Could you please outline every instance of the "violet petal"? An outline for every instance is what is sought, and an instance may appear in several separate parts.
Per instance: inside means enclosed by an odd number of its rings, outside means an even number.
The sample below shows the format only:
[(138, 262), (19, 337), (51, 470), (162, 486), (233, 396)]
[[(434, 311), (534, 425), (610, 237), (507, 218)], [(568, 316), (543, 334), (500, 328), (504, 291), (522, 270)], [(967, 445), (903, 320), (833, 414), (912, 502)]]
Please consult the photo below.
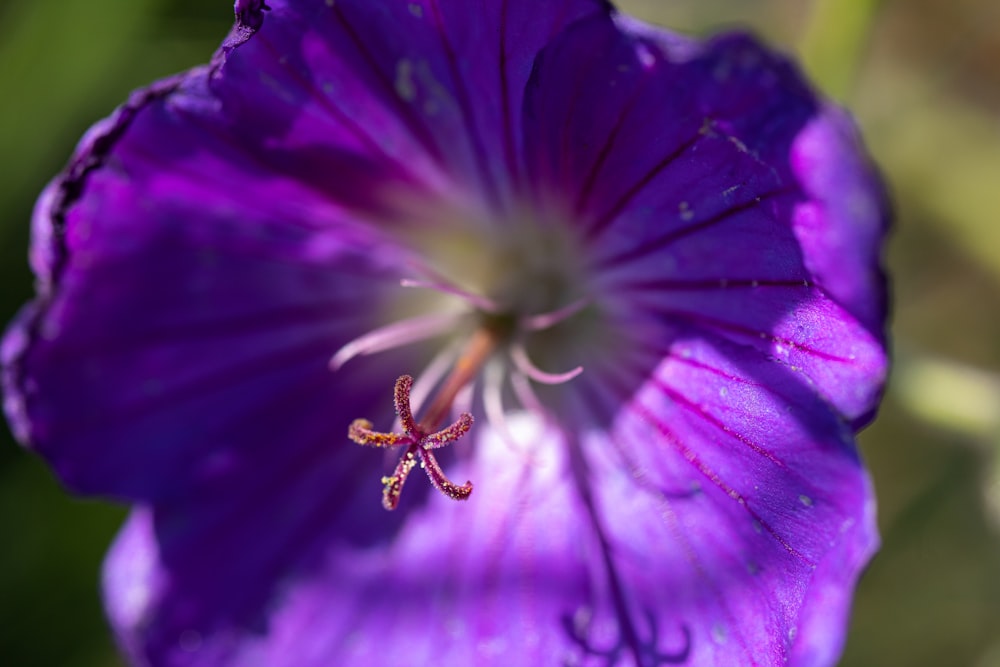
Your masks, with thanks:
[(132, 101), (86, 136), (67, 172), (52, 184), (36, 206), (32, 258), (41, 283), (39, 300), (27, 307), (4, 339), (5, 407), (20, 437), (50, 461), (63, 480), (77, 491), (149, 500), (181, 492), (191, 478), (222, 475), (272, 456), (274, 443), (287, 441), (287, 423), (310, 422), (309, 411), (325, 414), (334, 406), (342, 408), (315, 432), (302, 435), (310, 445), (341, 441), (355, 409), (362, 413), (396, 371), (382, 371), (389, 358), (331, 375), (325, 363), (340, 346), (378, 324), (372, 307), (398, 288), (400, 250), (382, 241), (374, 226), (358, 226), (353, 211), (259, 158), (253, 147), (240, 143), (205, 85), (214, 70), (199, 70), (134, 95)]
[[(274, 132), (283, 132), (285, 143), (324, 146), (324, 127), (332, 121), (369, 154), (382, 153), (385, 163), (415, 179), (435, 184), (441, 172), (464, 184), (466, 194), (477, 193), (493, 207), (503, 209), (518, 171), (520, 142), (518, 116), (525, 85), (538, 50), (563, 27), (587, 15), (609, 11), (602, 0), (562, 0), (541, 6), (530, 0), (470, 4), (462, 0), (416, 0), (408, 2), (373, 3), (362, 0), (339, 0), (330, 3), (272, 2), (269, 19), (255, 38), (231, 59), (229, 73), (219, 92), (231, 115), (256, 125), (262, 113), (267, 114)], [(255, 92), (262, 85), (271, 88), (272, 96), (284, 101), (262, 110)], [(319, 152), (311, 165), (297, 161), (305, 179), (322, 171), (324, 156)]]
[[(726, 36), (698, 45), (633, 21), (593, 18), (573, 25), (543, 51), (531, 81), (525, 111), (527, 155), (540, 199), (548, 201), (565, 195), (586, 239), (595, 288), (621, 319), (660, 323), (663, 346), (669, 345), (672, 326), (693, 324), (758, 349), (801, 373), (849, 420), (862, 422), (878, 402), (887, 367), (880, 324), (885, 312), (878, 253), (886, 219), (877, 205), (882, 190), (854, 143), (833, 132), (832, 120), (810, 125), (819, 103), (791, 65), (744, 35)], [(835, 178), (849, 179), (854, 198), (868, 205), (853, 227), (843, 221), (850, 213), (832, 203)]]
[[(609, 550), (617, 560), (620, 583), (633, 614), (645, 609), (659, 610), (662, 628), (688, 625), (692, 639), (692, 664), (832, 665), (841, 653), (853, 585), (878, 545), (873, 489), (853, 444), (850, 429), (808, 385), (757, 352), (702, 331), (678, 344), (647, 381), (638, 387), (616, 420), (609, 441), (599, 440), (589, 451), (589, 488), (593, 489), (595, 513), (602, 518)], [(622, 392), (633, 386), (625, 368), (618, 368), (617, 379), (601, 389), (589, 388), (584, 410), (597, 413), (605, 400), (620, 403)], [(611, 378), (617, 369), (595, 368), (594, 372)]]
[[(105, 600), (118, 640), (134, 663), (183, 667), (451, 664), (735, 664), (828, 667), (840, 653), (853, 584), (877, 544), (871, 486), (852, 441), (852, 428), (873, 413), (884, 376), (884, 302), (878, 256), (885, 216), (882, 194), (843, 115), (818, 101), (791, 64), (741, 34), (700, 43), (617, 16), (601, 0), (528, 1), (415, 0), (411, 2), (237, 0), (237, 25), (210, 65), (144, 90), (86, 137), (71, 165), (38, 201), (32, 259), (41, 292), (3, 339), (7, 412), (17, 430), (74, 489), (138, 502), (105, 563)], [(480, 210), (467, 223), (502, 222), (532, 195), (540, 206), (560, 205), (582, 236), (588, 302), (622, 347), (587, 357), (587, 373), (559, 387), (558, 424), (532, 415), (502, 415), (441, 458), (449, 478), (475, 480), (476, 492), (461, 504), (411, 483), (397, 513), (378, 506), (378, 478), (392, 463), (347, 441), (347, 425), (358, 416), (390, 417), (386, 391), (399, 372), (420, 371), (429, 349), (365, 356), (330, 374), (330, 354), (385, 322), (383, 310), (414, 257), (394, 232), (438, 224), (441, 211)], [(492, 412), (503, 411), (502, 381), (490, 386)], [(574, 327), (568, 318), (546, 334)]]
[[(523, 416), (507, 420), (517, 443), (495, 432), (482, 433), (471, 456), (448, 464), (453, 477), (477, 479), (476, 493), (463, 504), (432, 493), (424, 501), (404, 497), (404, 523), (389, 543), (359, 539), (359, 525), (379, 523), (349, 499), (295, 524), (313, 532), (313, 549), (296, 548), (280, 509), (270, 509), (250, 490), (227, 489), (226, 507), (258, 507), (257, 522), (220, 523), (224, 514), (199, 515), (192, 507), (163, 508), (156, 522), (146, 512), (133, 517), (107, 564), (109, 607), (121, 640), (139, 656), (156, 656), (160, 664), (372, 665), (474, 662), (479, 665), (542, 664), (602, 657), (632, 665), (673, 664), (829, 665), (839, 652), (851, 587), (875, 546), (871, 489), (845, 428), (809, 388), (788, 383), (780, 367), (721, 340), (680, 349), (636, 395), (609, 435), (593, 431), (572, 442)], [(286, 560), (259, 617), (237, 606), (275, 580), (267, 555)]]

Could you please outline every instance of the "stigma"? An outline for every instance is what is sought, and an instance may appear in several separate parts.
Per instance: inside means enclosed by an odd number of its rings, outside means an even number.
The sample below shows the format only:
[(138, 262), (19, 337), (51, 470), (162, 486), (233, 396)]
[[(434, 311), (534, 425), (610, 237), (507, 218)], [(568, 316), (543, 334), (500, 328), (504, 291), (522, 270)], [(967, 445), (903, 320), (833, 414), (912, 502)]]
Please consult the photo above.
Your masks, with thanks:
[(440, 430), (432, 430), (416, 422), (413, 416), (410, 403), (410, 393), (414, 379), (407, 374), (397, 378), (394, 389), (394, 403), (397, 417), (402, 425), (403, 433), (386, 433), (373, 431), (371, 422), (359, 418), (349, 426), (349, 438), (358, 444), (382, 448), (406, 447), (392, 475), (383, 477), (383, 506), (388, 510), (394, 510), (398, 505), (404, 484), (410, 472), (419, 462), (434, 487), (453, 500), (467, 500), (474, 488), (470, 480), (459, 486), (448, 479), (435, 458), (433, 450), (445, 447), (468, 433), (474, 421), (471, 414), (463, 412), (454, 423)]
[(365, 419), (357, 419), (349, 426), (348, 437), (357, 444), (380, 448), (405, 448), (392, 475), (383, 477), (383, 507), (390, 511), (397, 508), (405, 482), (410, 473), (418, 464), (425, 471), (433, 487), (453, 500), (467, 500), (474, 489), (471, 480), (459, 485), (448, 479), (434, 455), (434, 450), (442, 448), (458, 440), (470, 431), (474, 420), (470, 413), (464, 411), (453, 423), (443, 428), (439, 428), (451, 410), (459, 393), (474, 380), (479, 371), (495, 351), (503, 335), (494, 327), (482, 327), (473, 333), (453, 368), (419, 422), (414, 418), (411, 397), (414, 380), (410, 375), (400, 376), (395, 383), (393, 393), (395, 412), (402, 429), (402, 433), (374, 431), (372, 422)]

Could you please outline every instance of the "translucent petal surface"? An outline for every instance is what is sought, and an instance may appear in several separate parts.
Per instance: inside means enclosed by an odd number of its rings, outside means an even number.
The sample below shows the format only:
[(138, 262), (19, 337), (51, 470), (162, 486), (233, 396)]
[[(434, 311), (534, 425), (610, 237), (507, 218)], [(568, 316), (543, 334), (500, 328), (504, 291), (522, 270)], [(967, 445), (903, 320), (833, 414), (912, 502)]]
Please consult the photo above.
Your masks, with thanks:
[(798, 205), (794, 214), (796, 234), (802, 246), (810, 269), (828, 290), (850, 309), (852, 313), (876, 335), (880, 332), (886, 308), (885, 280), (879, 267), (878, 255), (889, 217), (885, 195), (864, 152), (854, 123), (843, 110), (825, 106), (798, 136), (790, 154), (791, 165), (810, 199)]
[[(359, 540), (358, 504), (333, 502), (315, 529), (327, 537), (323, 551), (297, 549), (280, 519), (283, 508), (266, 509), (251, 492), (236, 492), (224, 504), (255, 509), (256, 523), (217, 524), (216, 513), (200, 516), (186, 507), (162, 508), (154, 522), (147, 512), (136, 513), (108, 559), (106, 579), (109, 610), (125, 641), (138, 655), (157, 656), (156, 664), (383, 665), (474, 662), (479, 665), (543, 664), (658, 665), (685, 662), (702, 665), (828, 665), (839, 650), (851, 584), (874, 546), (870, 491), (849, 443), (835, 436), (835, 419), (817, 399), (777, 394), (744, 379), (726, 379), (732, 394), (718, 399), (719, 373), (740, 372), (707, 346), (682, 361), (665, 363), (656, 380), (641, 391), (610, 437), (589, 434), (572, 446), (534, 420), (516, 416), (509, 423), (519, 445), (491, 434), (480, 438), (470, 459), (450, 464), (456, 477), (478, 483), (471, 500), (457, 504), (435, 493), (422, 501), (404, 497), (405, 520), (387, 543)], [(245, 582), (272, 580), (261, 554), (285, 554), (284, 581), (272, 589), (266, 616), (241, 618), (236, 605), (261, 589), (246, 590)], [(700, 409), (675, 405), (664, 411), (665, 393), (699, 379), (706, 388)], [(789, 404), (831, 427), (815, 436), (785, 409)], [(394, 517), (361, 514), (374, 534)], [(753, 439), (780, 434), (779, 443), (754, 446)], [(735, 427), (726, 433), (714, 421), (728, 417)]]
[[(677, 605), (660, 619), (664, 626), (690, 624), (697, 664), (831, 664), (839, 654), (853, 582), (877, 545), (872, 491), (851, 444), (850, 432), (806, 384), (789, 376), (789, 371), (754, 351), (702, 332), (690, 342), (678, 343), (618, 417), (607, 446), (592, 451), (614, 475), (592, 483), (598, 511), (605, 513), (609, 545), (619, 556), (633, 614), (657, 604)], [(604, 400), (596, 393), (588, 403)]]

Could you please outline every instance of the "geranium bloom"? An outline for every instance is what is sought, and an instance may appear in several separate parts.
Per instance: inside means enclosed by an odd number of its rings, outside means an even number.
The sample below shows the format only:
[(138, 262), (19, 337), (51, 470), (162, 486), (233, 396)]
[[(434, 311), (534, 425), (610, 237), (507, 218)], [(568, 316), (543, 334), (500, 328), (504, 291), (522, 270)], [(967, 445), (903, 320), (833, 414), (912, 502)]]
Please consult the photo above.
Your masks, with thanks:
[(6, 411), (16, 431), (75, 492), (124, 500), (135, 507), (105, 562), (104, 587), (109, 617), (123, 649), (136, 664), (209, 666), (592, 665), (830, 665), (841, 651), (853, 585), (877, 544), (871, 488), (852, 436), (874, 414), (884, 375), (884, 285), (878, 259), (886, 221), (882, 194), (847, 115), (817, 97), (791, 65), (744, 34), (725, 34), (702, 43), (624, 18), (598, 0), (238, 0), (236, 27), (210, 64), (143, 89), (86, 135), (69, 166), (44, 192), (36, 208), (31, 258), (39, 293), (10, 329), (4, 344)]

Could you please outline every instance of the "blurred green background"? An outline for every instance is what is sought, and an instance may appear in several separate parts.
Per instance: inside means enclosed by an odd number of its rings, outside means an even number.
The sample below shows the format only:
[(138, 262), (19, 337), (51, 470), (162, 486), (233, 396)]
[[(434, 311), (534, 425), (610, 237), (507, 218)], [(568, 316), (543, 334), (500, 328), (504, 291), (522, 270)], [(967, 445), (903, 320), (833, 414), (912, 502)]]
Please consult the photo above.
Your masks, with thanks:
[[(861, 437), (877, 485), (884, 546), (860, 584), (844, 665), (854, 667), (1000, 667), (1000, 336), (1000, 36), (1000, 2), (990, 0), (620, 0), (622, 9), (683, 31), (702, 33), (721, 26), (748, 25), (785, 51), (799, 54), (819, 86), (854, 110), (893, 191), (898, 216), (887, 257), (894, 283), (895, 372), (880, 418)], [(227, 0), (1, 0), (0, 15), (0, 320), (6, 321), (31, 295), (31, 280), (25, 260), (30, 212), (37, 192), (61, 168), (84, 129), (115, 107), (135, 86), (206, 60), (232, 22)], [(67, 497), (40, 461), (19, 449), (4, 431), (0, 452), (0, 633), (0, 665), (70, 667), (119, 666), (104, 622), (98, 596), (98, 564), (125, 510)]]

